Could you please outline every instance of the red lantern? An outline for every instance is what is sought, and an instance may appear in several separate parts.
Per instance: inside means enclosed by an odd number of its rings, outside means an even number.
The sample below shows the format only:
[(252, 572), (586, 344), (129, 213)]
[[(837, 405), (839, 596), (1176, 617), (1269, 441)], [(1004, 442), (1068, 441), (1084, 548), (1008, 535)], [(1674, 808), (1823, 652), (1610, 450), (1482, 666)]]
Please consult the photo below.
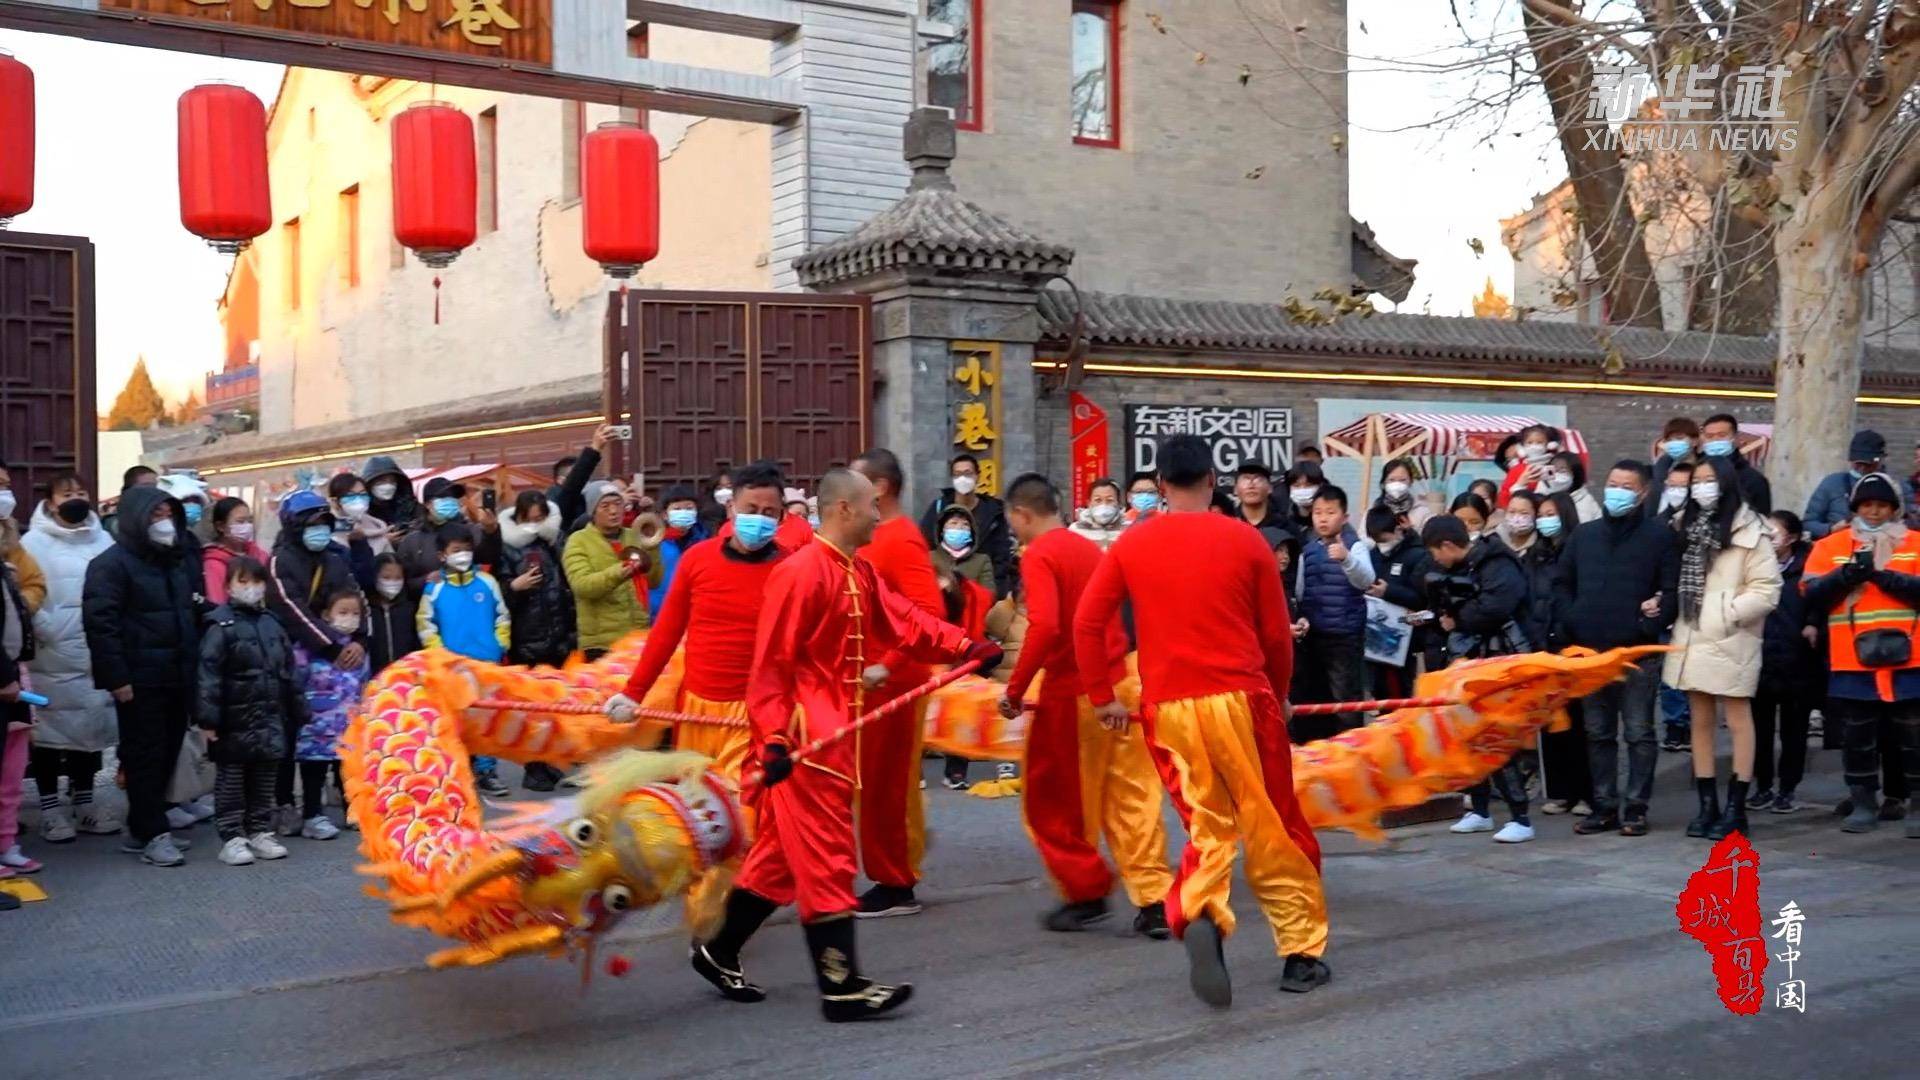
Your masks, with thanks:
[(35, 125), (33, 71), (4, 50), (0, 50), (0, 228), (32, 207), (34, 200)]
[(413, 250), (422, 263), (437, 269), (446, 267), (477, 237), (477, 171), (474, 127), (468, 115), (448, 103), (429, 101), (412, 105), (392, 121), (392, 171), (394, 236), (401, 244)]
[(585, 138), (583, 153), (583, 240), (585, 252), (615, 278), (628, 278), (658, 253), (660, 234), (659, 152), (656, 138), (637, 124), (629, 122), (605, 122)]
[(181, 222), (191, 232), (206, 239), (216, 250), (231, 254), (244, 250), (253, 238), (265, 233), (273, 224), (269, 188), (265, 108), (259, 99), (241, 86), (213, 82), (189, 89), (178, 102), (178, 169)]

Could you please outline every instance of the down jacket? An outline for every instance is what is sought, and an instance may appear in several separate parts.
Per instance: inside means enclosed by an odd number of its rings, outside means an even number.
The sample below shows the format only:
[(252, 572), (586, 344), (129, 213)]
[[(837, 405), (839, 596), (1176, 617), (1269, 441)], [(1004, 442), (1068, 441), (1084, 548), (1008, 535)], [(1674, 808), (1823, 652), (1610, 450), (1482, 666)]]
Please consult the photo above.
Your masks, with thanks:
[(33, 743), (52, 749), (97, 752), (114, 746), (118, 740), (116, 711), (109, 693), (93, 685), (91, 657), (82, 618), (83, 591), (89, 563), (114, 544), (92, 513), (80, 527), (68, 527), (41, 504), (35, 507), (29, 528), (21, 543), (40, 565), (48, 583), (45, 599), (33, 618), (37, 652), (29, 665), (36, 691), (50, 699), (50, 705), (38, 709)]
[[(190, 690), (197, 670), (202, 576), (198, 548), (189, 546), (183, 504), (156, 487), (136, 487), (122, 496), (116, 522), (117, 542), (88, 565), (83, 598), (83, 619), (96, 687), (109, 691), (121, 687), (155, 690)], [(157, 547), (148, 538), (149, 518), (161, 504), (169, 508), (179, 539), (172, 547)]]
[[(302, 543), (300, 523), (284, 521), (270, 556), (267, 608), (278, 618), (292, 640), (314, 655), (331, 660), (352, 641), (364, 641), (365, 620), (360, 633), (344, 636), (326, 624), (323, 615), (329, 597), (340, 591), (360, 591), (346, 550), (333, 543), (319, 553), (310, 552)], [(362, 593), (362, 612), (368, 610)]]
[(1674, 622), (1672, 642), (1676, 649), (1664, 658), (1663, 682), (1674, 689), (1740, 698), (1753, 697), (1759, 684), (1766, 619), (1779, 602), (1782, 578), (1766, 522), (1757, 514), (1743, 506), (1732, 527), (1728, 544), (1713, 557), (1707, 571), (1698, 625), (1683, 616)]
[[(510, 662), (520, 665), (562, 665), (575, 648), (575, 606), (557, 546), (562, 515), (556, 503), (548, 502), (546, 518), (536, 527), (519, 524), (511, 507), (503, 509), (499, 516), (502, 541), (501, 565), (494, 576), (502, 587), (511, 618)], [(542, 570), (541, 583), (529, 591), (515, 592), (510, 583), (537, 563)]]
[(290, 755), (292, 733), (308, 721), (308, 708), (303, 690), (304, 672), (297, 670), (292, 642), (277, 620), (259, 609), (222, 605), (209, 614), (201, 641), (194, 718), (198, 727), (218, 734), (208, 750), (213, 761), (230, 764), (276, 762)]

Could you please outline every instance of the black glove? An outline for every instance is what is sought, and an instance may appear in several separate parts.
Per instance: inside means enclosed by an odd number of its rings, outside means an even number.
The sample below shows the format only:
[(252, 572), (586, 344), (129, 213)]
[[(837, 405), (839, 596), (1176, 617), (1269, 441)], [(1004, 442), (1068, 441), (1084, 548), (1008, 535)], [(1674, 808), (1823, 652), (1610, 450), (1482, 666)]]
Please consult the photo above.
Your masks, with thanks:
[(794, 766), (789, 747), (785, 743), (773, 742), (766, 745), (762, 750), (761, 763), (763, 774), (762, 787), (770, 787), (791, 776)]
[(1854, 557), (1840, 567), (1839, 572), (1841, 579), (1850, 590), (1865, 584), (1870, 578), (1873, 571), (1872, 552), (1864, 550), (1855, 553)]
[(977, 673), (981, 675), (988, 674), (998, 667), (1006, 654), (1001, 647), (989, 641), (983, 640), (971, 643), (962, 656), (962, 661), (979, 661)]

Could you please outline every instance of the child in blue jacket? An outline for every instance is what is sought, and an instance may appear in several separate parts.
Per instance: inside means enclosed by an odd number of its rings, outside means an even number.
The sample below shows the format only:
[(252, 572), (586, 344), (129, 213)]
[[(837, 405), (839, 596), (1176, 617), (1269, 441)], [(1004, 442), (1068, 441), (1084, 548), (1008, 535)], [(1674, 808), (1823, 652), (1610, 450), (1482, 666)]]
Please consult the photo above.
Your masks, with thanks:
[[(435, 533), (442, 570), (427, 582), (416, 616), (420, 640), (425, 648), (442, 648), (459, 655), (490, 663), (502, 663), (510, 641), (510, 617), (502, 589), (491, 575), (474, 568), (475, 538), (471, 527), (460, 523), (443, 524)], [(503, 798), (511, 792), (497, 776), (495, 759), (477, 755), (472, 759), (477, 789), (484, 795)]]

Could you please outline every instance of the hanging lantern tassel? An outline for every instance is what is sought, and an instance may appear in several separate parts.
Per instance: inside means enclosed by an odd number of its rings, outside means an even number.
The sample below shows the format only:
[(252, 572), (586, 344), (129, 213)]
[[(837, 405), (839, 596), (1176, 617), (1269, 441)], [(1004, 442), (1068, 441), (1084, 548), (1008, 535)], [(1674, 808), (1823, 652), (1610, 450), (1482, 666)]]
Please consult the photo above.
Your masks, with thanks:
[(440, 294), (442, 283), (437, 273), (433, 279), (434, 297), (434, 325), (439, 325), (441, 321), (441, 298)]

